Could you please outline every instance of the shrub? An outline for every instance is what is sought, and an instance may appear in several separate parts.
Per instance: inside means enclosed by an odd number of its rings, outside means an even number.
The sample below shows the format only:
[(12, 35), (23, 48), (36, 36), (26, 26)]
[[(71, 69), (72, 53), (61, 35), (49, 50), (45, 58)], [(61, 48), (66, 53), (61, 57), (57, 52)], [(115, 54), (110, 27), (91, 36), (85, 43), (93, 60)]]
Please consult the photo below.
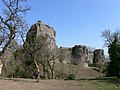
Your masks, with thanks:
[(67, 78), (69, 80), (75, 80), (75, 75), (73, 74), (69, 74)]

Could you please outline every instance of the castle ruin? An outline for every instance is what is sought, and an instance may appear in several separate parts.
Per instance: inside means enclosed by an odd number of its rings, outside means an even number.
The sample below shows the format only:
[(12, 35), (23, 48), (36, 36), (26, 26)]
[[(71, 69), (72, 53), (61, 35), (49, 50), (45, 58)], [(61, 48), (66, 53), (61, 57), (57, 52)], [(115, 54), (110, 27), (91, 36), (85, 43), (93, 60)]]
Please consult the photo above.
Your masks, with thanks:
[(56, 47), (56, 33), (54, 29), (48, 25), (44, 24), (40, 21), (39, 20), (36, 24), (32, 25), (29, 31), (28, 30), (26, 41), (24, 45), (25, 45), (27, 41), (29, 44), (33, 44), (34, 43), (34, 39), (39, 36), (47, 37), (47, 40), (45, 40), (49, 43), (48, 47), (51, 49), (57, 48)]
[(63, 61), (65, 62), (66, 60), (68, 64), (68, 62), (70, 62), (76, 65), (80, 65), (79, 64), (81, 65), (81, 63), (85, 62), (89, 64), (97, 63), (95, 64), (100, 63), (104, 63), (105, 55), (104, 54), (104, 50), (100, 49), (95, 49), (93, 52), (88, 50), (87, 46), (81, 45), (75, 45), (74, 47), (68, 48), (61, 47), (60, 49), (64, 51), (64, 54), (66, 58), (65, 57)]
[[(104, 61), (104, 51), (101, 49), (96, 49), (96, 50), (92, 52), (88, 50), (87, 46), (83, 45), (75, 45), (75, 46), (70, 48), (64, 47), (59, 48), (58, 50), (62, 50), (62, 54), (63, 52), (65, 57), (63, 61), (65, 63), (71, 63), (71, 62), (78, 65), (82, 62), (93, 63), (105, 62)], [(56, 48), (56, 32), (51, 26), (44, 24), (40, 21), (39, 21), (31, 27), (27, 34), (27, 36), (26, 41), (30, 41), (28, 42), (32, 44), (34, 42), (32, 42), (35, 37), (42, 35), (42, 36), (46, 36), (48, 37), (48, 41), (50, 41), (51, 42), (50, 47), (52, 47), (52, 49)], [(56, 61), (59, 62), (59, 61), (60, 60)]]

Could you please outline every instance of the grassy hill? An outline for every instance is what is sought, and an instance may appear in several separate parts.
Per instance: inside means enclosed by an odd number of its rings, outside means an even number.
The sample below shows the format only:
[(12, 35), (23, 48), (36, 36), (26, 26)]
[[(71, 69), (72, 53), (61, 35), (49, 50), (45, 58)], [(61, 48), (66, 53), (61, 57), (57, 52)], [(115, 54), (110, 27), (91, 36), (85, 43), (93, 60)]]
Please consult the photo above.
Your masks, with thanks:
[(93, 78), (100, 77), (100, 73), (99, 72), (95, 70), (90, 67), (83, 67), (75, 65), (68, 64), (64, 64), (60, 63), (55, 65), (55, 71), (57, 76), (58, 74), (63, 73), (64, 75), (64, 77), (66, 77), (70, 74), (74, 74), (76, 77), (76, 79), (84, 79), (85, 77), (85, 79), (89, 78)]

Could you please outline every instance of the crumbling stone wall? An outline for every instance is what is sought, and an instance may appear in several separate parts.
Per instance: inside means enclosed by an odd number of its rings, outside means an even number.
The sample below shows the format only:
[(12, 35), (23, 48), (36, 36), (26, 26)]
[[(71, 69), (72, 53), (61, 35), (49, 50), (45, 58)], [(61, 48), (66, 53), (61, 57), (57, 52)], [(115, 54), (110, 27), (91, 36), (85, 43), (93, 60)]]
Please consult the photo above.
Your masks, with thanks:
[(77, 65), (81, 65), (81, 62), (87, 62), (88, 64), (91, 63), (91, 64), (96, 63), (104, 63), (105, 56), (104, 55), (104, 50), (100, 49), (97, 49), (92, 52), (90, 50), (89, 52), (87, 46), (81, 45), (75, 45), (75, 46), (71, 48), (64, 47), (60, 48), (62, 49), (65, 56), (65, 59), (63, 61), (68, 63), (72, 63)]
[(41, 35), (46, 36), (47, 36), (47, 41), (51, 44), (48, 46), (52, 49), (56, 48), (56, 32), (51, 26), (44, 24), (40, 21), (39, 21), (35, 24), (37, 27), (37, 36)]
[(73, 57), (73, 60), (72, 60), (74, 64), (78, 64), (82, 61), (87, 61), (88, 59), (88, 50), (86, 46), (80, 45), (76, 45), (72, 48), (72, 52), (71, 53)]
[(88, 63), (93, 63), (94, 53), (93, 52), (89, 52), (88, 55)]
[(100, 49), (96, 49), (94, 52), (93, 64), (94, 63), (104, 63), (105, 56), (104, 55), (104, 50)]
[(72, 48), (64, 47), (60, 47), (59, 50), (62, 55), (61, 57), (60, 55), (60, 58), (59, 63), (60, 61), (61, 63), (60, 59), (61, 60), (61, 58), (63, 63), (67, 64), (70, 63), (71, 59), (71, 54)]
[(36, 24), (32, 25), (30, 29), (27, 34), (26, 42), (30, 43), (28, 44), (33, 44), (34, 42), (34, 40), (36, 37), (41, 35), (47, 37), (47, 41), (50, 43), (49, 46), (51, 49), (57, 48), (56, 47), (56, 33), (54, 29), (48, 25), (47, 25), (43, 23), (41, 22), (43, 21), (38, 21)]
[[(73, 63), (78, 64), (82, 61), (86, 62), (87, 61), (91, 63), (105, 62), (104, 61), (104, 51), (100, 49), (98, 49), (93, 52), (89, 52), (87, 46), (81, 45), (75, 45), (74, 47), (70, 48), (66, 48), (62, 47), (61, 49), (64, 51), (65, 55), (65, 59), (63, 61), (67, 63), (72, 61)], [(33, 42), (36, 37), (37, 36), (41, 35), (49, 37), (48, 38), (48, 42), (50, 41), (51, 44), (48, 46), (52, 48), (52, 49), (56, 48), (56, 33), (54, 29), (48, 25), (44, 24), (40, 21), (39, 21), (31, 27), (27, 34), (26, 42), (27, 40), (29, 43), (30, 44), (35, 43)]]

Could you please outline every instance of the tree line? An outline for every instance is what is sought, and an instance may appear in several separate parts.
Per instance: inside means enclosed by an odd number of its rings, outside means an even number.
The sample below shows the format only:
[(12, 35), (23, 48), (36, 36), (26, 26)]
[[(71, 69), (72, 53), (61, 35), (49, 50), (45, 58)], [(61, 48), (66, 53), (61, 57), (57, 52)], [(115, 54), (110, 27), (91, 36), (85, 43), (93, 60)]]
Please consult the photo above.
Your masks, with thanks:
[(105, 42), (105, 44), (108, 48), (108, 53), (110, 58), (110, 62), (108, 63), (107, 70), (107, 76), (115, 76), (120, 77), (120, 31), (118, 30), (114, 32), (112, 32), (112, 31), (108, 29), (109, 30), (104, 30), (106, 31), (102, 32), (102, 37), (104, 38)]

